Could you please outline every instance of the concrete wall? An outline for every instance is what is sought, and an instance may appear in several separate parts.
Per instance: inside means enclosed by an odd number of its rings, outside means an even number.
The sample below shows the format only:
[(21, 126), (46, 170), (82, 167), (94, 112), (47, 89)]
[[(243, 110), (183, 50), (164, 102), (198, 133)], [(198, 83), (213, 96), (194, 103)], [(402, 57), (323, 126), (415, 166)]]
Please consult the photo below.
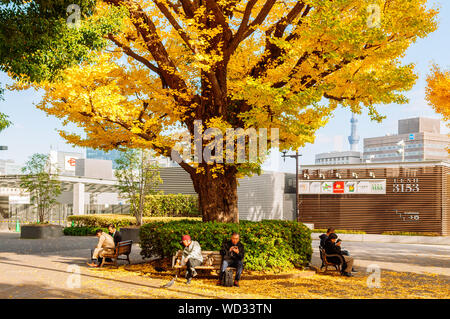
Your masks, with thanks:
[(112, 162), (108, 160), (90, 159), (77, 159), (76, 162), (75, 175), (80, 176), (92, 178), (107, 179), (113, 179)]
[(185, 170), (180, 167), (169, 167), (167, 168), (160, 168), (160, 175), (163, 183), (159, 185), (158, 190), (164, 191), (164, 194), (196, 194), (194, 187), (189, 174)]

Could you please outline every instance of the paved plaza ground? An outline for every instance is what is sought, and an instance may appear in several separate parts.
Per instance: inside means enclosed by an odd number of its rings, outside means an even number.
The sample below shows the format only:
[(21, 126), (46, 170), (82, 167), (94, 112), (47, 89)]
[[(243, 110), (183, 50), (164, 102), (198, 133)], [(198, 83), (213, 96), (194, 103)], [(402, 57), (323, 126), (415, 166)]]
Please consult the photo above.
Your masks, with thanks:
[[(323, 298), (358, 297), (357, 295), (348, 295), (353, 291), (361, 291), (362, 297), (379, 298), (374, 291), (366, 288), (367, 265), (377, 264), (381, 269), (381, 284), (403, 285), (416, 298), (450, 298), (450, 247), (437, 245), (347, 242), (342, 246), (349, 250), (356, 260), (355, 265), (358, 271), (354, 278), (345, 278), (333, 275), (314, 275), (301, 278), (276, 280), (274, 279), (246, 280), (244, 275), (240, 288), (215, 287), (213, 278), (195, 279), (192, 286), (186, 286), (181, 278), (171, 289), (161, 289), (160, 286), (168, 281), (167, 277), (144, 275), (138, 271), (130, 271), (123, 267), (116, 269), (89, 269), (86, 265), (91, 249), (97, 242), (96, 237), (79, 237), (65, 236), (60, 238), (43, 240), (21, 239), (17, 233), (5, 232), (0, 234), (0, 298), (281, 298), (288, 296), (294, 298)], [(134, 264), (143, 263), (139, 246), (134, 244), (131, 259)], [(312, 264), (318, 266), (320, 262), (317, 250), (318, 242), (314, 239), (313, 244), (314, 252)], [(399, 298), (401, 290), (386, 289), (386, 297)], [(316, 287), (327, 287), (331, 290), (329, 294)], [(80, 272), (79, 282), (73, 272)], [(334, 288), (342, 294), (332, 294)], [(258, 290), (260, 286), (266, 289)]]

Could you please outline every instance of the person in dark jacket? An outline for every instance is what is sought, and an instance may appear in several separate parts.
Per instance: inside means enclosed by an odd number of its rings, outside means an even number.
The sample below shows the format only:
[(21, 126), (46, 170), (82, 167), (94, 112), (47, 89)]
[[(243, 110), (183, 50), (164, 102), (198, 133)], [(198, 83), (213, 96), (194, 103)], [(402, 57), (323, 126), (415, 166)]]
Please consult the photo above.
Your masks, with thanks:
[[(329, 235), (330, 237), (330, 234), (335, 232), (335, 228), (334, 227), (330, 227), (329, 229), (328, 227), (326, 234), (319, 235), (320, 241), (319, 247), (325, 248), (325, 243), (328, 238)], [(342, 255), (349, 256), (350, 256), (350, 254), (348, 250), (341, 249), (341, 251)], [(353, 268), (352, 268), (351, 272), (358, 272)], [(339, 242), (341, 242), (340, 239)]]
[(122, 238), (120, 232), (117, 231), (115, 226), (113, 224), (109, 224), (108, 227), (109, 235), (113, 236), (114, 241), (116, 247), (118, 243), (122, 241)]
[(325, 247), (325, 243), (328, 238), (328, 237), (330, 234), (335, 232), (335, 229), (333, 227), (329, 227), (331, 228), (328, 228), (326, 234), (323, 234), (319, 236), (320, 240), (320, 247)]
[(243, 262), (245, 252), (244, 251), (244, 247), (240, 241), (240, 237), (238, 233), (233, 233), (230, 240), (223, 243), (220, 253), (222, 256), (222, 261), (220, 273), (219, 278), (219, 285), (221, 282), (227, 267), (236, 267), (236, 273), (234, 281), (234, 286), (239, 287), (239, 281), (244, 267)]
[[(116, 228), (113, 224), (109, 224), (108, 227), (109, 236), (110, 235), (112, 236), (114, 241), (115, 247), (117, 247), (117, 244), (122, 241), (122, 238), (120, 232), (116, 230)], [(108, 262), (112, 262), (111, 258), (106, 258), (107, 263)]]
[[(327, 255), (334, 254), (340, 255), (343, 258), (344, 262), (342, 266), (342, 274), (349, 277), (353, 276), (351, 273), (352, 267), (354, 262), (353, 257), (343, 255), (341, 250), (340, 243), (337, 239), (337, 234), (333, 233), (328, 236), (328, 238), (325, 243), (325, 247), (324, 248)], [(334, 256), (332, 257), (327, 257), (327, 261), (328, 260), (333, 263), (341, 263), (340, 257)]]

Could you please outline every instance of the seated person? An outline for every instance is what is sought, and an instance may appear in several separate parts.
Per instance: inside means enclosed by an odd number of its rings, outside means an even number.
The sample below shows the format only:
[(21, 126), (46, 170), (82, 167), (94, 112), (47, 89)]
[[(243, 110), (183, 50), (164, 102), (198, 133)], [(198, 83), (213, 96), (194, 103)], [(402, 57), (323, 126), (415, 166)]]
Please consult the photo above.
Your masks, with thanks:
[[(343, 259), (344, 260), (344, 264), (342, 266), (342, 274), (349, 277), (352, 277), (351, 270), (354, 262), (353, 257), (349, 256), (346, 256), (342, 254), (340, 245), (340, 241), (337, 241), (337, 236), (334, 232), (328, 236), (328, 238), (325, 243), (325, 251), (327, 255), (332, 254), (336, 254), (340, 255)], [(336, 264), (341, 263), (341, 261), (339, 257), (335, 256), (333, 257), (327, 257), (327, 259), (331, 262)]]
[(122, 241), (122, 238), (120, 232), (116, 230), (116, 228), (113, 224), (109, 224), (108, 227), (109, 235), (112, 236), (115, 244), (117, 246), (118, 243)]
[[(116, 247), (118, 243), (122, 241), (122, 238), (120, 232), (116, 230), (116, 228), (113, 224), (109, 224), (108, 227), (109, 235), (113, 237), (114, 243)], [(107, 263), (112, 261), (111, 258), (106, 258)]]
[[(330, 234), (335, 232), (335, 228), (334, 227), (330, 227), (329, 229), (328, 227), (326, 234), (323, 234), (319, 236), (320, 240), (320, 244), (318, 245), (323, 248), (327, 239)], [(341, 249), (342, 254), (348, 256), (350, 256), (350, 254), (348, 251), (348, 250)]]
[(240, 241), (240, 237), (238, 233), (233, 233), (230, 240), (224, 242), (220, 253), (222, 256), (222, 261), (218, 284), (220, 285), (225, 272), (228, 266), (236, 268), (236, 273), (234, 281), (234, 286), (239, 287), (239, 282), (243, 269), (244, 247)]
[(96, 235), (98, 238), (98, 243), (92, 254), (92, 259), (96, 259), (98, 260), (98, 264), (92, 263), (88, 263), (89, 266), (94, 267), (99, 267), (101, 264), (103, 259), (103, 255), (106, 253), (114, 253), (115, 247), (113, 237), (108, 234), (104, 233), (101, 229), (96, 230)]
[(326, 234), (323, 234), (319, 236), (320, 240), (320, 244), (319, 244), (322, 249), (325, 245), (325, 243), (328, 238), (328, 237), (330, 234), (335, 232), (335, 228), (331, 227), (329, 229), (328, 227)]
[(192, 278), (196, 276), (197, 272), (195, 271), (195, 267), (199, 266), (203, 263), (203, 258), (200, 245), (197, 241), (192, 241), (190, 235), (183, 235), (182, 238), (182, 242), (185, 248), (182, 253), (182, 264), (186, 264), (187, 269), (186, 276), (186, 280), (187, 278), (186, 284), (190, 284)]

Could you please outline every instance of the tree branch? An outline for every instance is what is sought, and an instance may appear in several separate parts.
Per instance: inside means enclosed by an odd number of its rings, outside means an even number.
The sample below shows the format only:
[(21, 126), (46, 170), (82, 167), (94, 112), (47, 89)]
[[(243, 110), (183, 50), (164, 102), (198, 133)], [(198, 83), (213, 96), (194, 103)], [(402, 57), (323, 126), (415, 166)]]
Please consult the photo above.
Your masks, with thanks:
[(196, 50), (192, 47), (191, 40), (178, 23), (175, 18), (170, 12), (166, 6), (161, 2), (157, 0), (153, 0), (153, 1), (160, 10), (171, 24), (178, 33), (185, 43), (191, 50), (194, 54)]
[(108, 34), (107, 37), (110, 40), (120, 48), (121, 48), (124, 53), (131, 57), (140, 62), (159, 75), (161, 75), (160, 72), (159, 68), (151, 63), (150, 61), (134, 52), (130, 47), (124, 44), (123, 44), (116, 39), (113, 34)]
[(220, 8), (215, 0), (206, 0), (207, 5), (212, 11), (217, 20), (222, 27), (224, 31), (225, 37), (225, 41), (229, 41), (232, 37), (232, 32), (227, 22), (223, 12), (221, 8)]

